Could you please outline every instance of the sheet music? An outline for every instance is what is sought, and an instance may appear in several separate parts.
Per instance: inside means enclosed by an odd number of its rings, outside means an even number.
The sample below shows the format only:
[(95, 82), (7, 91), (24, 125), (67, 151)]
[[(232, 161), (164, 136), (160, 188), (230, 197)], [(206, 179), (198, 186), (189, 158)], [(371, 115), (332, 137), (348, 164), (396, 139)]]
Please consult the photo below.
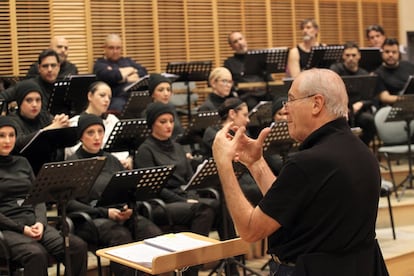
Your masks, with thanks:
[(137, 263), (143, 266), (150, 268), (152, 267), (152, 260), (156, 257), (164, 255), (171, 253), (170, 251), (165, 250), (143, 243), (142, 243), (132, 245), (118, 248), (106, 251), (106, 253), (115, 256), (132, 262)]
[(175, 234), (166, 234), (152, 238), (146, 239), (142, 243), (129, 245), (109, 250), (106, 253), (129, 261), (137, 263), (146, 267), (151, 268), (153, 259), (156, 257), (168, 254), (172, 252), (189, 250), (213, 244), (211, 242), (190, 237), (181, 233)]
[(212, 243), (208, 241), (196, 239), (180, 233), (175, 234), (171, 233), (172, 234), (166, 234), (152, 238), (146, 239), (145, 238), (144, 243), (153, 246), (162, 250), (167, 250), (171, 252), (182, 251), (188, 250), (205, 246), (211, 245)]

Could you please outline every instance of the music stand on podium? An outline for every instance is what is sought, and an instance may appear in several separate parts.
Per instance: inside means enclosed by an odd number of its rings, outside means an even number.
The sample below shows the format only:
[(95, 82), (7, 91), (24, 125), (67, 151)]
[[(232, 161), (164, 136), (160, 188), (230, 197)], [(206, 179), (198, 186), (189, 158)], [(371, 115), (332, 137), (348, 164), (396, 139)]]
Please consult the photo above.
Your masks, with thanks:
[(118, 121), (112, 130), (105, 145), (103, 149), (106, 151), (111, 152), (129, 151), (132, 149), (137, 149), (144, 141), (150, 134), (150, 130), (147, 126), (145, 119), (123, 119)]
[(405, 129), (407, 134), (407, 142), (408, 150), (407, 154), (408, 162), (408, 174), (404, 180), (399, 184), (395, 188), (395, 192), (398, 199), (397, 189), (400, 187), (406, 188), (405, 183), (409, 182), (409, 188), (413, 188), (413, 183), (414, 177), (412, 169), (412, 156), (411, 139), (412, 133), (411, 126), (411, 122), (414, 118), (414, 96), (410, 96), (400, 96), (397, 101), (393, 105), (385, 121), (386, 122), (404, 121), (406, 126), (405, 125)]
[(166, 69), (166, 73), (175, 75), (180, 76), (175, 80), (176, 82), (183, 81), (187, 88), (187, 103), (188, 121), (191, 122), (191, 91), (189, 83), (191, 81), (207, 81), (210, 73), (212, 69), (212, 61), (195, 61), (191, 62), (168, 62)]
[[(160, 254), (152, 254), (148, 257), (152, 257), (150, 263), (145, 265), (136, 260), (135, 256), (136, 254), (129, 255), (128, 252), (136, 252), (135, 248), (145, 245), (145, 241), (136, 242), (98, 250), (96, 253), (99, 256), (149, 274), (154, 275), (175, 271), (177, 276), (182, 276), (182, 272), (186, 270), (189, 267), (203, 264), (233, 256), (244, 254), (248, 252), (248, 244), (239, 238), (224, 241), (220, 241), (200, 235), (192, 233), (185, 232), (180, 234), (188, 235), (189, 237), (198, 239), (204, 241), (208, 241), (207, 245), (186, 250), (172, 251), (165, 251)], [(128, 250), (123, 255), (117, 256), (113, 254), (113, 250), (121, 250)]]
[(146, 108), (148, 104), (152, 102), (152, 99), (147, 90), (145, 91), (132, 91), (128, 93), (128, 99), (121, 113), (120, 118), (124, 119), (135, 118), (141, 118), (143, 112)]
[(54, 88), (49, 100), (48, 109), (49, 112), (54, 115), (64, 113), (72, 117), (73, 116), (81, 113), (86, 107), (88, 101), (87, 96), (88, 88), (96, 79), (96, 75), (92, 74), (85, 75), (71, 75), (66, 78), (61, 80), (57, 80), (54, 84)]
[(306, 69), (317, 68), (329, 68), (332, 64), (340, 61), (341, 60), (344, 47), (343, 45), (334, 45), (332, 46), (315, 46), (311, 48), (311, 52), (307, 63), (305, 67), (305, 71)]
[(29, 193), (23, 204), (35, 204), (45, 202), (56, 201), (61, 214), (62, 232), (65, 257), (65, 270), (67, 275), (72, 275), (71, 270), (71, 263), (69, 253), (69, 229), (66, 220), (66, 207), (69, 200), (79, 197), (86, 196), (91, 188), (102, 169), (106, 160), (103, 156), (96, 158), (92, 158), (68, 161), (49, 163), (44, 164), (39, 172)]

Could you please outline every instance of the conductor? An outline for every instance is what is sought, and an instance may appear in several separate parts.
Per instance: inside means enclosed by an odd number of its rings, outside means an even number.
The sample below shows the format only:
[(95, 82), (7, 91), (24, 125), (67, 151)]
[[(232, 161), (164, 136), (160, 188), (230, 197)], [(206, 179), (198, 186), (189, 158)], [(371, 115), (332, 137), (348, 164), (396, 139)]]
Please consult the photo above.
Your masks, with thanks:
[[(380, 174), (377, 160), (367, 147), (351, 131), (346, 121), (347, 111), (347, 95), (343, 80), (335, 73), (326, 69), (312, 69), (300, 73), (291, 86), (285, 106), (290, 136), (301, 143), (298, 153), (289, 158), (277, 178), (272, 172), (262, 155), (263, 142), (270, 129), (264, 128), (256, 140), (246, 136), (244, 127), (235, 128), (231, 123), (227, 124), (217, 133), (213, 146), (213, 152), (228, 207), (240, 237), (250, 243), (268, 237), (268, 253), (272, 255), (271, 268), (271, 275), (340, 275), (388, 275), (378, 244), (375, 238), (375, 226), (380, 189)], [(243, 195), (232, 167), (232, 160), (239, 161), (246, 165), (264, 196), (257, 207), (253, 207)]]

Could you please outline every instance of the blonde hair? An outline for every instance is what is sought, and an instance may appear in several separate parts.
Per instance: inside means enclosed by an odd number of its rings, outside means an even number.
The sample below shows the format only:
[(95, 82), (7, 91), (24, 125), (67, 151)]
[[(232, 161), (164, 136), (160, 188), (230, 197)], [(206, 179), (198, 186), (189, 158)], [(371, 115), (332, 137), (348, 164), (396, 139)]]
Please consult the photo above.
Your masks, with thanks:
[(212, 82), (216, 81), (220, 76), (226, 72), (230, 74), (232, 73), (225, 67), (217, 67), (211, 71), (209, 77), (209, 83), (211, 87)]

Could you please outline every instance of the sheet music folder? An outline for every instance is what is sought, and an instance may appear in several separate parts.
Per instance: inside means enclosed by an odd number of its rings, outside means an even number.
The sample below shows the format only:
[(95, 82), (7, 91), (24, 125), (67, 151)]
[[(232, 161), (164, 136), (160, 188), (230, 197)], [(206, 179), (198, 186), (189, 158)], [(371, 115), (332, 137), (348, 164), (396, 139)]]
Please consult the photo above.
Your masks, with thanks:
[(25, 156), (33, 154), (42, 154), (46, 148), (55, 148), (53, 149), (68, 147), (75, 145), (78, 141), (76, 127), (66, 127), (68, 128), (63, 128), (44, 130), (39, 130), (31, 140), (20, 150), (20, 154)]
[(109, 183), (106, 187), (101, 196), (101, 199), (97, 202), (96, 206), (108, 206), (123, 205), (132, 201), (145, 201), (145, 200), (157, 197), (159, 193), (175, 169), (175, 166), (171, 165), (162, 166), (138, 169), (116, 172), (112, 177)]

